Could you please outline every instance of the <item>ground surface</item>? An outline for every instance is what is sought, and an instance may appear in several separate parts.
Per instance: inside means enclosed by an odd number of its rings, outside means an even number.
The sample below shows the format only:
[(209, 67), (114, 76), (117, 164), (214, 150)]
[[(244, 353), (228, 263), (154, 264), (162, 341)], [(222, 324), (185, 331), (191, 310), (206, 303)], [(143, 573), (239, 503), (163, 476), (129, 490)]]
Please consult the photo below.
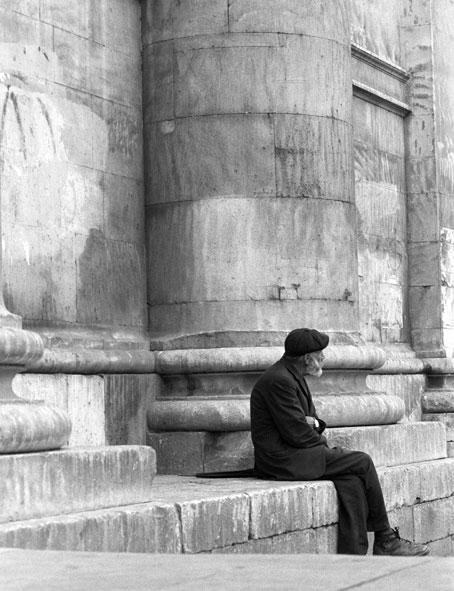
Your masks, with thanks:
[(143, 591), (160, 590), (233, 591), (251, 589), (258, 591), (298, 591), (320, 589), (324, 591), (342, 591), (352, 589), (364, 591), (380, 590), (393, 591), (454, 591), (454, 558), (404, 558), (358, 557), (335, 555), (179, 555), (111, 553), (59, 552), (9, 549), (0, 549), (0, 590), (5, 591)]

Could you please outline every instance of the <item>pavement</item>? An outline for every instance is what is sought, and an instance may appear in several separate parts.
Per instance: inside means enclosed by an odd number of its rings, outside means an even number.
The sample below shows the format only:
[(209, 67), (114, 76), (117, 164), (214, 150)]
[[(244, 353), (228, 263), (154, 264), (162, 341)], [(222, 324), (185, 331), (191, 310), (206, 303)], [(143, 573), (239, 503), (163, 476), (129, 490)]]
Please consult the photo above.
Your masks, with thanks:
[(0, 549), (0, 591), (179, 591), (183, 590), (206, 591), (237, 591), (242, 590), (265, 591), (302, 591), (306, 590), (339, 591), (355, 590), (366, 591), (378, 590), (393, 591), (454, 591), (454, 558), (433, 557), (415, 558), (331, 555), (277, 554), (201, 554), (197, 555), (63, 552), (11, 549)]

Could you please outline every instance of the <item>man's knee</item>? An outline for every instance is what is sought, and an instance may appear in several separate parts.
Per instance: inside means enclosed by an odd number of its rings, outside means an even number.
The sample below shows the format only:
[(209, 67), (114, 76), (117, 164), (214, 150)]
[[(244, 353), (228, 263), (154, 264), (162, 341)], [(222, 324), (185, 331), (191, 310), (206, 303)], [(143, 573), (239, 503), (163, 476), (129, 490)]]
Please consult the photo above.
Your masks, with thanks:
[(358, 467), (360, 467), (362, 471), (366, 472), (371, 469), (374, 465), (373, 461), (370, 455), (365, 452), (359, 451), (355, 452), (354, 452), (356, 456)]

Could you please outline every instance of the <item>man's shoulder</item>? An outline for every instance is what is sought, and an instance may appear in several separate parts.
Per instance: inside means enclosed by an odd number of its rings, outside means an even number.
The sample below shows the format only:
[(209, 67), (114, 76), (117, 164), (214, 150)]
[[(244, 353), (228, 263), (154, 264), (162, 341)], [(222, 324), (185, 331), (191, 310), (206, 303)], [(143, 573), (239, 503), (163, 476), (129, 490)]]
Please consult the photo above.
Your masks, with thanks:
[(276, 383), (289, 381), (293, 381), (294, 379), (290, 371), (286, 367), (282, 360), (279, 360), (264, 372), (258, 380), (256, 386), (260, 387), (262, 385), (268, 385), (272, 383)]

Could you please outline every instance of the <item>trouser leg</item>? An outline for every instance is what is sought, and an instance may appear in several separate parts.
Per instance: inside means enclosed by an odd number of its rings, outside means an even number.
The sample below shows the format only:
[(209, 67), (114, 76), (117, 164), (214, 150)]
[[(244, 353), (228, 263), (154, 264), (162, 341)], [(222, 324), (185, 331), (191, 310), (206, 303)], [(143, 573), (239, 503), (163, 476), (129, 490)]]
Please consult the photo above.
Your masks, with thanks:
[(370, 456), (362, 452), (347, 452), (337, 449), (326, 449), (326, 469), (322, 479), (332, 480), (336, 488), (339, 498), (338, 553), (365, 554), (368, 548), (367, 531), (380, 531), (389, 528), (389, 523), (381, 487), (375, 467)]

